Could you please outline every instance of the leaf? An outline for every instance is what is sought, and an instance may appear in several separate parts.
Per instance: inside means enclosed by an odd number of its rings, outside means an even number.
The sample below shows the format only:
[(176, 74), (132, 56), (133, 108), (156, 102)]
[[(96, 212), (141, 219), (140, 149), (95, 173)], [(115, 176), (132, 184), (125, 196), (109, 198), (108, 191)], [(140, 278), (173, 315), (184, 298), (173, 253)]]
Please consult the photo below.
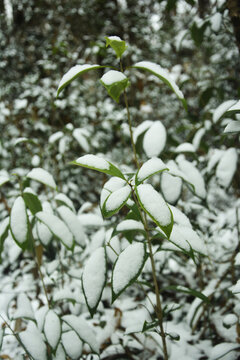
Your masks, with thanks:
[(92, 317), (95, 313), (101, 297), (106, 281), (107, 275), (107, 271), (106, 252), (104, 248), (100, 247), (92, 253), (85, 266), (82, 277), (82, 287), (87, 306)]
[(46, 315), (44, 325), (44, 333), (48, 343), (54, 351), (56, 349), (60, 340), (61, 334), (61, 324), (60, 320), (58, 316), (53, 310), (49, 310)]
[(109, 217), (116, 213), (124, 206), (131, 194), (131, 187), (128, 185), (125, 186), (111, 193), (110, 194), (106, 199), (101, 210), (104, 217)]
[(185, 99), (184, 98), (183, 94), (177, 85), (172, 78), (171, 75), (168, 70), (163, 68), (159, 65), (155, 63), (147, 61), (141, 61), (130, 67), (135, 68), (142, 70), (146, 70), (160, 79), (173, 90), (176, 95), (182, 103), (186, 111), (187, 111), (187, 104)]
[(170, 175), (168, 172), (163, 172), (161, 176), (161, 190), (165, 200), (169, 203), (171, 204), (175, 204), (178, 200), (180, 197), (182, 190), (182, 179), (178, 177)]
[(142, 184), (135, 187), (137, 196), (140, 204), (143, 209), (153, 220), (164, 232), (169, 239), (172, 229), (173, 225), (173, 216), (171, 211), (160, 194), (149, 184)]
[(37, 181), (54, 189), (55, 190), (57, 190), (57, 187), (52, 175), (47, 171), (41, 168), (34, 168), (27, 174), (27, 178)]
[[(66, 360), (66, 355), (62, 345), (61, 344), (60, 342), (57, 348), (55, 356), (53, 353), (52, 360)], [(74, 345), (75, 343), (75, 338), (74, 340)]]
[(115, 52), (117, 56), (117, 58), (120, 58), (125, 51), (127, 47), (126, 44), (126, 42), (122, 40), (122, 39), (117, 36), (108, 36), (110, 37), (105, 37), (106, 43), (106, 47), (110, 46), (111, 47), (112, 47)]
[[(67, 355), (72, 359), (80, 359), (82, 352), (82, 346), (83, 348), (82, 342), (79, 338), (75, 331), (71, 330), (71, 331), (64, 332), (62, 335), (62, 342)], [(62, 359), (64, 360), (67, 358), (65, 357)], [(58, 358), (55, 359), (58, 360)]]
[(153, 320), (155, 321), (148, 322), (145, 320), (143, 325), (142, 332), (146, 332), (150, 330), (154, 329), (159, 326), (159, 321), (157, 320)]
[(81, 340), (89, 345), (94, 353), (99, 353), (99, 346), (97, 342), (96, 335), (93, 329), (89, 325), (87, 321), (81, 317), (78, 317), (74, 315), (66, 315), (62, 317), (62, 320), (68, 324), (77, 334)]
[(240, 100), (238, 101), (229, 108), (228, 109), (226, 113), (227, 115), (231, 115), (236, 113), (240, 113)]
[(227, 100), (222, 103), (214, 110), (213, 115), (213, 122), (216, 123), (217, 123), (226, 112), (237, 104), (237, 100)]
[(22, 318), (30, 319), (31, 320), (35, 321), (35, 319), (31, 303), (29, 299), (25, 293), (20, 293), (17, 298), (17, 308), (13, 316), (13, 319)]
[(122, 178), (124, 180), (126, 180), (124, 176), (118, 168), (108, 161), (102, 158), (95, 155), (89, 154), (83, 156), (72, 162), (70, 163), (79, 166), (102, 172), (107, 174), (110, 175)]
[(147, 259), (146, 248), (145, 244), (141, 243), (135, 243), (130, 245), (121, 252), (116, 261), (114, 265), (112, 276), (112, 302), (114, 302), (124, 290), (136, 281), (142, 270), (146, 260)]
[(113, 70), (111, 70), (104, 74), (100, 80), (101, 84), (105, 87), (108, 93), (117, 103), (119, 102), (119, 98), (121, 94), (129, 85), (129, 79), (121, 72)]
[(72, 250), (74, 245), (73, 236), (71, 232), (69, 230), (65, 223), (56, 216), (48, 212), (47, 212), (41, 211), (43, 212), (38, 212), (36, 215), (37, 219), (45, 224), (53, 234), (55, 236), (60, 240), (67, 249)]
[(104, 68), (107, 66), (102, 66), (95, 64), (91, 65), (89, 64), (86, 64), (82, 65), (76, 65), (69, 70), (67, 71), (69, 72), (65, 73), (60, 82), (57, 91), (57, 96), (55, 97), (58, 97), (62, 90), (70, 83), (75, 79), (86, 72), (90, 70), (101, 69), (99, 68)]
[(84, 231), (82, 225), (77, 216), (77, 215), (72, 212), (68, 207), (63, 205), (64, 206), (59, 207), (57, 210), (60, 216), (67, 226), (71, 233), (72, 233), (77, 244), (83, 247), (86, 245)]
[(28, 219), (26, 206), (24, 201), (22, 197), (20, 195), (15, 201), (12, 207), (10, 217), (10, 228), (13, 238), (18, 245), (19, 246), (23, 249), (25, 249), (28, 241), (29, 232), (28, 231)]
[(1, 352), (3, 340), (5, 333), (5, 326), (4, 328), (2, 324), (0, 327), (0, 350)]
[(150, 177), (158, 173), (168, 170), (167, 166), (165, 165), (161, 159), (154, 157), (144, 163), (140, 169), (138, 171), (135, 178), (135, 183), (138, 185)]
[(58, 206), (63, 205), (68, 206), (74, 213), (75, 211), (75, 210), (72, 200), (67, 196), (63, 193), (59, 193), (55, 196), (55, 200)]
[(164, 148), (166, 143), (167, 135), (166, 130), (163, 124), (159, 121), (155, 121), (152, 125), (146, 132), (143, 139), (143, 148), (148, 157), (155, 157), (160, 155)]
[(35, 324), (31, 322), (28, 327), (26, 331), (24, 331), (19, 334), (19, 338), (22, 343), (28, 352), (34, 360), (47, 360), (47, 349), (42, 337), (42, 335), (37, 328)]
[(202, 44), (204, 37), (204, 33), (209, 24), (209, 22), (205, 22), (203, 25), (198, 27), (195, 21), (190, 29), (191, 33), (191, 36), (196, 45), (196, 46), (200, 46)]
[(216, 360), (221, 359), (226, 355), (232, 351), (240, 349), (240, 345), (235, 343), (231, 343), (223, 342), (221, 343), (216, 345), (211, 349), (210, 354), (211, 359)]
[(39, 221), (38, 221), (36, 225), (37, 233), (38, 237), (40, 241), (43, 245), (44, 246), (48, 246), (52, 238), (52, 234), (48, 227), (43, 223)]
[(194, 189), (194, 193), (199, 197), (203, 199), (205, 199), (207, 194), (203, 177), (198, 169), (190, 162), (182, 158), (180, 158), (178, 162), (178, 165), (181, 171), (184, 173), (185, 177), (184, 177), (187, 181), (188, 182), (193, 185)]
[(1, 186), (10, 181), (10, 178), (8, 176), (4, 175), (0, 175), (0, 186)]
[(236, 171), (237, 167), (238, 157), (238, 153), (236, 149), (234, 148), (229, 148), (229, 149), (225, 151), (218, 164), (216, 170), (216, 176), (218, 181), (220, 185), (226, 188), (230, 186), (233, 177)]
[(226, 127), (225, 126), (224, 133), (239, 133), (240, 131), (240, 120), (236, 121), (230, 121)]
[(37, 196), (30, 188), (26, 188), (24, 191), (23, 196), (24, 201), (27, 207), (32, 213), (34, 216), (37, 212), (42, 211), (42, 206), (40, 201)]
[(0, 265), (2, 260), (1, 258), (1, 255), (3, 250), (3, 246), (4, 242), (8, 235), (9, 225), (9, 217), (5, 218), (5, 219), (1, 221), (0, 226)]
[(165, 286), (164, 290), (173, 290), (178, 292), (182, 292), (193, 296), (202, 300), (203, 302), (210, 303), (210, 302), (209, 298), (202, 293), (196, 290), (182, 286), (176, 285), (177, 286), (174, 285), (166, 287)]

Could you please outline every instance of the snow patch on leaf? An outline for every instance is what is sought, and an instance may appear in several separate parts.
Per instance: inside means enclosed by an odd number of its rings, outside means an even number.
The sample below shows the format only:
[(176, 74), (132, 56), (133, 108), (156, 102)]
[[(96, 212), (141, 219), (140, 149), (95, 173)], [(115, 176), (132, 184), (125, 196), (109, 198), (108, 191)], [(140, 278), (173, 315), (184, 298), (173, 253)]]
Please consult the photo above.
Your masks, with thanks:
[(34, 168), (27, 174), (27, 178), (40, 182), (54, 189), (58, 188), (57, 187), (52, 175), (47, 171), (41, 168)]
[(144, 136), (143, 143), (143, 148), (148, 157), (153, 157), (157, 156), (162, 152), (164, 148), (166, 143), (167, 135), (166, 130), (163, 124), (159, 121), (154, 121), (153, 125), (149, 128)]

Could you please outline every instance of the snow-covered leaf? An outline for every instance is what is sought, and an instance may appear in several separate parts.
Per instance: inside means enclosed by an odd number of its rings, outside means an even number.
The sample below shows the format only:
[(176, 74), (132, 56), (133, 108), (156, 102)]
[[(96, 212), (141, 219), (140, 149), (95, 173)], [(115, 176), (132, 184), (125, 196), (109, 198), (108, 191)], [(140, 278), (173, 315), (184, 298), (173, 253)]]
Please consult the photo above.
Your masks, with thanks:
[(220, 118), (235, 104), (237, 103), (237, 100), (227, 100), (221, 104), (214, 110), (213, 115), (213, 122), (216, 123), (217, 123)]
[(5, 219), (1, 221), (0, 226), (0, 264), (1, 262), (1, 254), (3, 250), (3, 248), (4, 242), (8, 235), (9, 225), (9, 217), (5, 218)]
[(0, 175), (0, 186), (1, 186), (10, 181), (10, 178), (8, 176), (4, 175)]
[(96, 335), (93, 329), (86, 320), (81, 317), (78, 317), (74, 315), (66, 315), (62, 317), (62, 320), (68, 324), (77, 334), (82, 341), (88, 344), (95, 353), (99, 353), (99, 346), (96, 337)]
[(143, 224), (139, 221), (138, 221), (131, 219), (127, 219), (121, 222), (117, 225), (116, 230), (118, 232), (122, 232), (136, 230), (144, 230), (144, 228)]
[(49, 310), (48, 305), (43, 305), (45, 306), (42, 306), (35, 312), (35, 316), (37, 323), (38, 328), (41, 333), (43, 330), (45, 319), (45, 317), (48, 311)]
[(194, 146), (192, 145), (194, 144), (189, 143), (185, 142), (187, 143), (183, 143), (176, 147), (174, 151), (174, 152), (178, 153), (187, 152), (194, 153), (196, 151)]
[(240, 132), (240, 120), (236, 121), (230, 121), (226, 127), (225, 126), (224, 133), (236, 133)]
[(124, 206), (131, 194), (131, 187), (127, 185), (111, 193), (110, 194), (105, 201), (102, 208), (102, 213), (104, 217), (109, 217), (116, 213)]
[(232, 313), (233, 314), (227, 314), (223, 319), (223, 323), (224, 327), (229, 328), (237, 324), (238, 322), (238, 316), (236, 314)]
[(82, 286), (86, 302), (91, 316), (93, 316), (96, 311), (98, 305), (101, 298), (102, 292), (106, 282), (107, 269), (105, 248), (101, 247), (92, 253), (86, 264), (84, 268), (82, 279)]
[(124, 176), (118, 168), (108, 161), (102, 158), (95, 155), (90, 154), (82, 156), (75, 161), (71, 162), (72, 164), (84, 167), (98, 171), (105, 173), (109, 175), (120, 177), (120, 178), (125, 179)]
[(108, 36), (110, 37), (105, 37), (106, 43), (106, 47), (110, 46), (115, 52), (117, 56), (117, 58), (120, 58), (125, 51), (127, 47), (125, 41), (123, 41), (120, 37), (116, 36)]
[[(231, 343), (223, 342), (219, 344), (214, 346), (211, 350), (210, 355), (211, 360), (216, 360), (221, 359), (231, 352), (231, 351), (238, 350), (240, 349), (240, 345), (235, 343)], [(227, 359), (226, 357), (224, 360)]]
[(72, 200), (67, 196), (63, 193), (58, 193), (55, 197), (55, 199), (58, 205), (65, 205), (69, 207), (74, 213), (75, 211), (75, 210)]
[(63, 205), (64, 206), (60, 206), (57, 210), (60, 216), (67, 226), (71, 233), (72, 233), (77, 244), (84, 248), (85, 244), (85, 236), (82, 225), (79, 219), (76, 214), (73, 213), (68, 207)]
[(209, 303), (209, 298), (202, 293), (194, 289), (188, 288), (184, 286), (178, 286), (172, 285), (167, 287), (166, 290), (173, 290), (175, 291), (184, 293), (189, 294), (195, 297), (200, 299), (204, 302)]
[(22, 318), (30, 319), (35, 321), (35, 319), (31, 303), (26, 294), (24, 293), (20, 293), (17, 298), (17, 308), (15, 312), (14, 311), (13, 319)]
[(76, 65), (69, 70), (67, 71), (69, 72), (65, 73), (60, 82), (57, 91), (57, 97), (58, 97), (61, 91), (70, 83), (75, 79), (86, 72), (90, 70), (94, 70), (97, 69), (106, 67), (95, 64), (91, 65), (89, 64), (85, 64), (83, 65)]
[(166, 143), (167, 135), (166, 130), (163, 124), (159, 121), (154, 121), (150, 128), (147, 130), (144, 136), (143, 141), (143, 148), (145, 152), (149, 158), (157, 156), (162, 152), (164, 148)]
[(36, 216), (37, 217), (39, 221), (43, 222), (49, 229), (53, 234), (55, 236), (62, 242), (67, 249), (72, 250), (72, 249), (74, 245), (73, 236), (71, 232), (69, 230), (65, 223), (56, 216), (47, 212), (42, 211), (37, 213)]
[(27, 243), (28, 239), (28, 222), (27, 211), (25, 203), (22, 197), (20, 195), (15, 201), (12, 207), (10, 217), (10, 227), (11, 233), (14, 239), (19, 246), (23, 249), (24, 249)]
[(111, 193), (125, 186), (126, 185), (126, 181), (121, 178), (117, 177), (111, 177), (104, 185), (104, 186), (101, 192), (100, 200), (100, 204), (101, 208), (102, 208), (105, 201), (110, 194)]
[(129, 245), (125, 250), (121, 252), (116, 261), (114, 265), (112, 276), (112, 302), (114, 302), (119, 295), (128, 287), (136, 281), (141, 272), (147, 258), (145, 245), (142, 243), (135, 243)]
[(42, 335), (37, 328), (34, 323), (29, 323), (29, 325), (26, 331), (21, 332), (19, 335), (20, 340), (23, 344), (27, 351), (32, 357), (35, 360), (47, 360), (47, 349), (45, 343), (44, 343)]
[(160, 79), (173, 90), (177, 97), (181, 100), (184, 107), (187, 111), (187, 104), (182, 92), (172, 78), (172, 76), (167, 69), (163, 68), (159, 65), (155, 63), (147, 61), (142, 61), (133, 65), (132, 67), (135, 68), (142, 70), (146, 70)]
[(229, 107), (226, 113), (228, 115), (235, 113), (239, 113), (240, 111), (240, 100), (239, 100), (234, 104), (232, 104), (230, 108)]
[(54, 311), (50, 309), (47, 313), (45, 317), (44, 328), (44, 333), (47, 340), (47, 341), (53, 350), (55, 350), (59, 342), (61, 335), (61, 322), (58, 316)]
[(75, 139), (76, 139), (78, 143), (85, 152), (89, 152), (90, 148), (89, 144), (87, 140), (86, 134), (84, 130), (85, 129), (77, 128), (75, 129), (74, 129), (72, 134)]
[(171, 211), (160, 194), (149, 184), (142, 184), (136, 187), (136, 191), (139, 202), (142, 208), (164, 232), (169, 238), (172, 230), (173, 222), (173, 217)]
[(3, 340), (5, 332), (5, 328), (1, 326), (0, 327), (0, 350), (1, 352)]
[(81, 358), (80, 357), (82, 353), (82, 342), (79, 338), (75, 331), (71, 330), (71, 331), (64, 332), (62, 335), (62, 342), (67, 355), (73, 360), (77, 360)]
[(46, 185), (54, 189), (55, 191), (57, 188), (57, 187), (52, 175), (47, 171), (41, 168), (34, 168), (27, 174), (27, 178), (37, 181)]
[(52, 359), (53, 360), (66, 360), (66, 356), (65, 352), (61, 343), (60, 342), (57, 348), (56, 353), (57, 354), (53, 354)]
[(234, 148), (229, 148), (229, 149), (225, 151), (217, 166), (216, 171), (216, 176), (221, 186), (227, 187), (229, 186), (232, 180), (232, 179), (237, 167), (238, 154), (236, 149)]
[(40, 201), (36, 194), (33, 193), (30, 188), (26, 188), (23, 193), (23, 198), (25, 203), (27, 207), (31, 212), (33, 215), (40, 211), (42, 211), (42, 206)]
[(206, 192), (204, 180), (201, 174), (197, 168), (190, 162), (182, 158), (178, 160), (178, 164), (180, 169), (185, 175), (185, 177), (188, 181), (190, 183), (194, 186), (195, 194), (201, 198), (205, 199), (206, 195)]
[(165, 200), (171, 204), (175, 204), (178, 200), (181, 194), (182, 190), (182, 179), (178, 177), (170, 175), (168, 172), (163, 172), (161, 176), (161, 190)]
[(36, 225), (37, 233), (38, 237), (40, 241), (44, 246), (48, 246), (52, 238), (52, 234), (48, 227), (43, 223), (38, 221)]
[(165, 165), (161, 159), (154, 157), (144, 163), (139, 170), (136, 175), (136, 179), (135, 182), (137, 185), (144, 181), (150, 177), (158, 173), (168, 170), (167, 166)]
[(119, 98), (122, 92), (128, 87), (129, 83), (129, 79), (121, 72), (114, 70), (110, 70), (102, 76), (100, 80), (101, 84), (105, 87), (109, 95), (117, 102), (119, 102)]

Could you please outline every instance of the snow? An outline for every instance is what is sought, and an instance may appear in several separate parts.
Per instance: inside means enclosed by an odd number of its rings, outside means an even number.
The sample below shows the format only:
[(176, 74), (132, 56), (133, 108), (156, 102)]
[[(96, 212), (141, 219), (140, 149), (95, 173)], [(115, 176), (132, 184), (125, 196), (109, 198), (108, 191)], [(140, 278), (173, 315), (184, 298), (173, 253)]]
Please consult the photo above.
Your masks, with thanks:
[(238, 157), (237, 150), (234, 148), (229, 148), (229, 149), (225, 151), (217, 166), (216, 171), (216, 176), (221, 186), (227, 187), (229, 186), (232, 180), (232, 179), (237, 167), (237, 163)]
[(230, 121), (224, 130), (224, 133), (240, 132), (240, 121)]
[(203, 241), (193, 229), (188, 226), (186, 226), (174, 224), (173, 227), (170, 237), (170, 240), (174, 243), (182, 248), (187, 251), (190, 251), (190, 247), (191, 245), (192, 249), (196, 251), (206, 255), (207, 253), (206, 247)]
[(26, 318), (30, 319), (35, 320), (35, 319), (33, 311), (30, 300), (28, 298), (25, 293), (22, 293), (18, 295), (17, 302), (17, 309), (14, 314), (13, 317), (14, 319), (21, 318)]
[(179, 198), (181, 194), (182, 188), (182, 179), (178, 177), (170, 175), (168, 172), (163, 172), (161, 176), (161, 190), (166, 201), (172, 204), (176, 203)]
[(174, 224), (175, 223), (179, 225), (187, 226), (191, 228), (192, 226), (189, 219), (188, 218), (181, 210), (174, 206), (170, 205), (169, 206), (172, 212), (174, 220)]
[(2, 236), (5, 232), (9, 224), (9, 217), (6, 218), (0, 222), (0, 240)]
[(64, 134), (62, 131), (58, 131), (56, 132), (50, 136), (48, 142), (51, 144), (55, 142), (61, 138), (62, 138)]
[(121, 72), (114, 70), (110, 70), (101, 77), (101, 81), (106, 85), (109, 86), (115, 83), (120, 82), (128, 78)]
[(41, 334), (34, 323), (29, 323), (29, 325), (26, 331), (19, 333), (19, 335), (20, 339), (28, 351), (34, 359), (35, 360), (47, 360), (47, 349)]
[(28, 230), (28, 222), (25, 203), (22, 197), (20, 195), (15, 201), (12, 207), (10, 218), (10, 225), (11, 231), (14, 237), (18, 243), (22, 244), (27, 240)]
[(144, 227), (142, 223), (138, 221), (130, 219), (128, 219), (121, 222), (117, 225), (116, 230), (120, 232), (121, 231), (138, 230), (144, 230)]
[(66, 360), (66, 355), (64, 351), (63, 347), (60, 343), (57, 349), (54, 357), (54, 353), (52, 359), (53, 360)]
[(95, 155), (89, 154), (78, 158), (78, 159), (75, 161), (81, 165), (84, 165), (95, 169), (104, 170), (109, 170), (110, 166), (110, 165), (106, 160)]
[(213, 122), (215, 123), (221, 118), (223, 114), (229, 110), (232, 106), (232, 105), (236, 104), (237, 100), (230, 100), (226, 101), (221, 104), (214, 110), (213, 115)]
[(131, 193), (131, 187), (128, 185), (125, 186), (113, 192), (107, 199), (105, 203), (105, 207), (108, 212), (113, 211), (119, 208), (127, 199)]
[(37, 222), (36, 229), (37, 227), (37, 234), (39, 238), (39, 239), (43, 245), (47, 246), (50, 242), (52, 238), (52, 234), (48, 227), (43, 223), (41, 222)]
[(123, 41), (120, 37), (116, 36), (110, 36), (107, 38), (113, 41)]
[(142, 184), (137, 187), (137, 190), (140, 201), (142, 204), (145, 210), (162, 226), (166, 226), (170, 224), (171, 222), (171, 213), (167, 205), (161, 195), (149, 184)]
[(160, 155), (164, 148), (166, 143), (167, 135), (166, 130), (163, 124), (159, 121), (155, 121), (152, 125), (147, 131), (144, 136), (143, 141), (143, 148), (148, 157), (154, 157)]
[(69, 331), (62, 334), (62, 342), (65, 350), (67, 354), (71, 359), (76, 360), (80, 358), (82, 351), (82, 343), (81, 341), (75, 332), (76, 331)]
[(240, 111), (240, 100), (236, 102), (235, 100), (235, 104), (231, 105), (231, 107), (226, 111), (229, 112), (236, 111)]
[(231, 287), (230, 290), (231, 290), (233, 294), (237, 294), (240, 293), (240, 280), (238, 280), (236, 284)]
[(203, 136), (206, 132), (206, 129), (205, 128), (201, 128), (198, 130), (197, 131), (194, 136), (192, 142), (193, 145), (195, 150), (197, 150), (199, 147), (201, 140)]
[(123, 179), (116, 177), (111, 177), (104, 185), (104, 186), (101, 192), (100, 201), (100, 206), (103, 207), (104, 202), (111, 192), (113, 192), (123, 187), (126, 183)]
[(63, 205), (56, 209), (62, 219), (65, 223), (73, 235), (77, 244), (83, 247), (85, 246), (85, 236), (82, 225), (79, 219), (76, 214), (73, 213), (68, 207)]
[(62, 320), (68, 324), (77, 334), (80, 338), (83, 341), (90, 345), (90, 346), (94, 352), (98, 353), (99, 351), (99, 346), (96, 340), (96, 336), (94, 330), (90, 326), (87, 321), (82, 318), (83, 317), (78, 317), (74, 315), (66, 315), (62, 317)]
[(100, 247), (92, 253), (86, 264), (83, 272), (82, 283), (85, 296), (87, 303), (90, 308), (95, 308), (97, 305), (101, 296), (102, 291), (106, 280), (106, 259), (104, 247)]
[[(240, 345), (235, 343), (231, 343), (223, 342), (219, 344), (214, 346), (211, 350), (210, 355), (210, 359), (212, 360), (216, 360), (222, 358), (223, 358), (223, 356), (227, 354), (231, 351), (235, 349), (239, 349), (240, 347)], [(226, 357), (225, 359), (227, 359)]]
[(167, 169), (167, 167), (160, 158), (153, 157), (143, 164), (139, 171), (138, 170), (137, 177), (138, 181), (141, 182), (148, 178), (150, 176), (156, 173)]
[(74, 128), (73, 134), (72, 132), (74, 138), (76, 139), (79, 144), (85, 152), (89, 152), (90, 148), (89, 144), (86, 138), (86, 131), (84, 131), (85, 129), (76, 128), (75, 130)]
[(78, 217), (83, 226), (90, 227), (96, 227), (103, 226), (104, 224), (102, 217), (99, 216), (99, 215), (88, 213), (90, 214), (82, 214), (78, 215)]
[(65, 204), (66, 205), (73, 211), (75, 211), (75, 210), (72, 200), (64, 194), (63, 193), (59, 193), (55, 196), (55, 200)]
[(47, 305), (40, 307), (35, 313), (35, 316), (37, 323), (38, 328), (41, 333), (43, 330), (44, 325), (45, 317), (49, 309)]
[(58, 343), (60, 339), (61, 333), (61, 323), (59, 318), (56, 313), (52, 310), (49, 310), (45, 317), (44, 327), (44, 331), (46, 338), (52, 349), (56, 349)]
[(2, 175), (0, 175), (0, 186), (1, 186), (10, 180), (8, 176)]
[(72, 248), (73, 244), (73, 237), (71, 233), (68, 229), (64, 222), (62, 221), (56, 216), (52, 214), (45, 212), (41, 211), (36, 214), (36, 217), (47, 226), (52, 233), (63, 242), (63, 244), (69, 248)]
[(143, 265), (145, 257), (145, 249), (143, 243), (135, 243), (128, 246), (119, 256), (117, 260), (113, 271), (112, 280), (112, 284), (114, 293), (117, 294), (123, 290), (127, 286), (131, 280), (135, 278)]
[(233, 314), (228, 314), (224, 317), (223, 322), (224, 325), (229, 327), (234, 325), (238, 322), (238, 318), (237, 315)]
[(176, 147), (175, 150), (176, 153), (187, 152), (195, 152), (195, 147), (190, 143), (186, 143), (188, 142), (184, 143), (183, 143)]
[(54, 189), (58, 188), (57, 187), (52, 175), (47, 171), (41, 168), (33, 168), (27, 175), (27, 177), (33, 180), (35, 180), (40, 182)]
[(134, 129), (133, 134), (133, 138), (135, 144), (136, 142), (138, 137), (145, 131), (150, 128), (150, 127), (153, 123), (153, 121), (147, 120), (143, 122), (138, 126), (138, 127)]
[(212, 16), (210, 20), (211, 24), (211, 27), (214, 32), (218, 32), (220, 29), (222, 20), (222, 16), (220, 12), (215, 13), (213, 16)]
[(67, 85), (67, 83), (74, 79), (79, 74), (84, 71), (86, 71), (96, 67), (99, 67), (99, 65), (95, 64), (92, 65), (86, 64), (82, 65), (76, 65), (69, 70), (67, 71), (69, 72), (65, 73), (60, 82), (58, 88), (57, 93), (61, 88), (62, 86)]
[(159, 65), (152, 62), (146, 61), (142, 61), (133, 65), (133, 67), (138, 67), (146, 69), (167, 80), (167, 81), (170, 85), (176, 94), (180, 99), (184, 99), (183, 93), (181, 91), (173, 80), (171, 75), (168, 70), (163, 68)]
[(202, 176), (198, 169), (190, 162), (184, 159), (179, 159), (178, 163), (180, 170), (182, 170), (186, 177), (188, 181), (194, 185), (196, 195), (200, 197), (201, 198), (205, 198), (206, 196), (206, 191), (203, 177)]

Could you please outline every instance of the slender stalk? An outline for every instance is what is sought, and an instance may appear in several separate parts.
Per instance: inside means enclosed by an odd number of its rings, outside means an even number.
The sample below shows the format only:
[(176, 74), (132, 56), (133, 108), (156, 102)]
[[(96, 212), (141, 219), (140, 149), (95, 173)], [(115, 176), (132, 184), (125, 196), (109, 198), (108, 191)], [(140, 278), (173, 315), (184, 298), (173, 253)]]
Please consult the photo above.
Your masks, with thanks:
[(47, 292), (46, 287), (44, 281), (43, 275), (41, 270), (41, 266), (40, 266), (36, 252), (36, 250), (34, 244), (33, 245), (34, 258), (38, 269), (39, 274), (42, 284), (45, 295), (48, 305), (49, 309), (51, 307)]

